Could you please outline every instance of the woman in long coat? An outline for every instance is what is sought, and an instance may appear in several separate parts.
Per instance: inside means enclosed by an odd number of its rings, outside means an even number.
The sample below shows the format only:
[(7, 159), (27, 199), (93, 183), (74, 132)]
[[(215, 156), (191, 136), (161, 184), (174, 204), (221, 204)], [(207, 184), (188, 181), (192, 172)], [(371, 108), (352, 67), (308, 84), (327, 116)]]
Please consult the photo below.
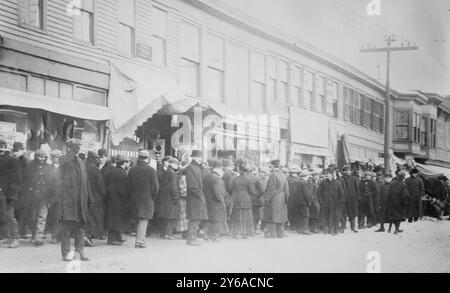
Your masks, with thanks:
[(129, 201), (128, 182), (127, 174), (125, 170), (129, 161), (127, 157), (118, 154), (116, 161), (117, 166), (104, 174), (105, 178), (106, 191), (107, 191), (106, 205), (108, 233), (108, 238), (107, 243), (111, 245), (121, 245), (123, 240), (121, 234), (124, 224), (124, 215), (126, 211), (127, 203)]
[(406, 173), (404, 170), (398, 171), (398, 173), (396, 178), (392, 181), (389, 191), (387, 199), (387, 221), (395, 224), (395, 230), (394, 235), (403, 231), (400, 228), (400, 223), (406, 219), (406, 215), (407, 201), (408, 193), (406, 183), (405, 185), (404, 180)]
[(422, 201), (422, 197), (425, 192), (425, 188), (422, 179), (418, 177), (418, 170), (414, 168), (411, 172), (411, 177), (407, 178), (405, 181), (408, 191), (409, 195), (408, 200), (408, 206), (407, 217), (409, 222), (416, 221), (423, 215)]
[(103, 238), (105, 233), (104, 232), (104, 202), (106, 194), (106, 191), (101, 171), (98, 166), (99, 166), (99, 158), (97, 153), (90, 151), (89, 150), (86, 165), (89, 181), (92, 193), (94, 200), (94, 205), (89, 212), (88, 216), (88, 220), (86, 232), (86, 239), (85, 243), (89, 246), (93, 246), (92, 238)]
[(257, 194), (256, 188), (254, 184), (255, 181), (250, 173), (251, 168), (250, 163), (246, 160), (241, 160), (237, 162), (240, 174), (239, 176), (234, 178), (232, 184), (233, 189), (232, 202), (232, 208), (230, 226), (230, 230), (234, 238), (238, 238), (238, 234), (244, 239), (248, 236), (254, 236), (254, 222), (252, 212), (252, 196)]
[(179, 179), (178, 175), (174, 169), (170, 164), (178, 164), (178, 160), (167, 157), (163, 159), (163, 164), (166, 164), (165, 169), (161, 170), (160, 177), (160, 184), (159, 196), (157, 202), (157, 216), (163, 220), (164, 224), (164, 230), (162, 237), (166, 239), (173, 239), (173, 231), (176, 227), (177, 221), (179, 219), (180, 207), (179, 203), (180, 197)]
[(264, 214), (263, 219), (265, 227), (265, 238), (285, 237), (284, 226), (287, 221), (287, 203), (289, 196), (289, 186), (286, 177), (280, 169), (280, 161), (277, 160), (272, 161), (273, 171), (268, 180), (265, 196)]

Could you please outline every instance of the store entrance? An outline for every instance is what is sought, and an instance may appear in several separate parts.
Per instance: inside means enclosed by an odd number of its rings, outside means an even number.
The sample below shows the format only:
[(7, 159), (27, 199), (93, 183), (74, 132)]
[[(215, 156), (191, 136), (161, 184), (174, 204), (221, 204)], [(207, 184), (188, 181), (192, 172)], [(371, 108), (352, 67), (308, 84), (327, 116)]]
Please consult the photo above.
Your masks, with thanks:
[(152, 150), (156, 153), (158, 160), (166, 156), (175, 156), (175, 151), (171, 147), (171, 139), (172, 135), (179, 127), (172, 127), (172, 115), (167, 115), (155, 114), (150, 118), (141, 126), (137, 128), (136, 135), (140, 140), (143, 144), (143, 148), (146, 149)]

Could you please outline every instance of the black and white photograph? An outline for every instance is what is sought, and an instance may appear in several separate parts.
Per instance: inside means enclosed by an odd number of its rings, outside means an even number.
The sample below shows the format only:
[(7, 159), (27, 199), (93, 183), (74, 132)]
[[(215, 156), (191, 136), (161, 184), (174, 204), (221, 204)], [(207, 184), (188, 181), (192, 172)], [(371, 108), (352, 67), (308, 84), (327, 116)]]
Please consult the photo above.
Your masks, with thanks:
[[(167, 285), (171, 289), (193, 288), (204, 292), (212, 288), (277, 288), (277, 273), (450, 273), (450, 0), (9, 0), (0, 0), (0, 273), (151, 273), (176, 274), (182, 277)], [(213, 273), (215, 280), (198, 274), (196, 279), (182, 274)], [(226, 274), (244, 274), (244, 278), (230, 277)]]

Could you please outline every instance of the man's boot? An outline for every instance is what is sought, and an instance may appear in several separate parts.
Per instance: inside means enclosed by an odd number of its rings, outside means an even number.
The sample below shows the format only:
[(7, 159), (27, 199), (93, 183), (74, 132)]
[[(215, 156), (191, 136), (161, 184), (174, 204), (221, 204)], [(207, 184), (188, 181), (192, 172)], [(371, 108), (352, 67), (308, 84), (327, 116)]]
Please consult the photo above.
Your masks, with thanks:
[(392, 223), (389, 224), (388, 233), (391, 233), (392, 227)]
[(19, 241), (16, 239), (14, 239), (8, 244), (8, 248), (18, 248), (19, 246)]
[(385, 232), (385, 229), (383, 224), (381, 224), (380, 228), (374, 232)]
[(78, 252), (80, 256), (80, 260), (83, 261), (90, 261), (90, 257), (89, 259), (84, 253), (84, 251), (80, 251)]

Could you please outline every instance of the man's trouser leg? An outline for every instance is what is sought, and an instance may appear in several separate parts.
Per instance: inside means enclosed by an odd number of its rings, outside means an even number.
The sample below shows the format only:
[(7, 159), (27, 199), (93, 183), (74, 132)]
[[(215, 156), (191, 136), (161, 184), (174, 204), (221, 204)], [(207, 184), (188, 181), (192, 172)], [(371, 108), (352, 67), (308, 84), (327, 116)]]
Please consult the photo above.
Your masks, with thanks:
[(276, 236), (276, 225), (277, 224), (273, 223), (266, 222), (265, 225), (265, 237), (268, 238), (275, 238)]
[(172, 219), (166, 219), (165, 228), (164, 234), (168, 236), (172, 236), (177, 223), (177, 221)]
[(350, 227), (352, 231), (355, 231), (356, 230), (355, 223), (355, 217), (349, 217)]
[(60, 233), (61, 241), (61, 248), (62, 256), (65, 257), (70, 251), (70, 241), (73, 228), (74, 224), (74, 222), (70, 221), (64, 221), (62, 222), (61, 235)]
[(73, 230), (75, 241), (74, 243), (75, 247), (75, 251), (80, 252), (78, 253), (83, 254), (84, 248), (84, 238), (85, 236), (84, 229), (82, 225), (76, 222), (73, 225)]
[(6, 214), (7, 232), (9, 240), (16, 240), (19, 238), (19, 234), (17, 221), (15, 217), (14, 210), (14, 203), (12, 200), (11, 202), (7, 202)]
[(285, 224), (283, 223), (279, 223), (275, 224), (276, 226), (276, 236), (279, 238), (281, 238), (285, 236)]
[(137, 224), (136, 239), (136, 243), (139, 244), (145, 244), (145, 239), (148, 223), (148, 219), (139, 219)]
[(194, 220), (189, 220), (188, 227), (187, 243), (188, 242), (196, 242), (199, 229), (200, 221)]
[(36, 239), (39, 240), (43, 240), (43, 239), (45, 235), (45, 231), (46, 221), (48, 213), (48, 206), (47, 204), (43, 204), (38, 207), (37, 211), (36, 222)]
[(347, 218), (345, 216), (341, 216), (340, 223), (340, 231), (343, 232), (345, 231), (347, 223)]

